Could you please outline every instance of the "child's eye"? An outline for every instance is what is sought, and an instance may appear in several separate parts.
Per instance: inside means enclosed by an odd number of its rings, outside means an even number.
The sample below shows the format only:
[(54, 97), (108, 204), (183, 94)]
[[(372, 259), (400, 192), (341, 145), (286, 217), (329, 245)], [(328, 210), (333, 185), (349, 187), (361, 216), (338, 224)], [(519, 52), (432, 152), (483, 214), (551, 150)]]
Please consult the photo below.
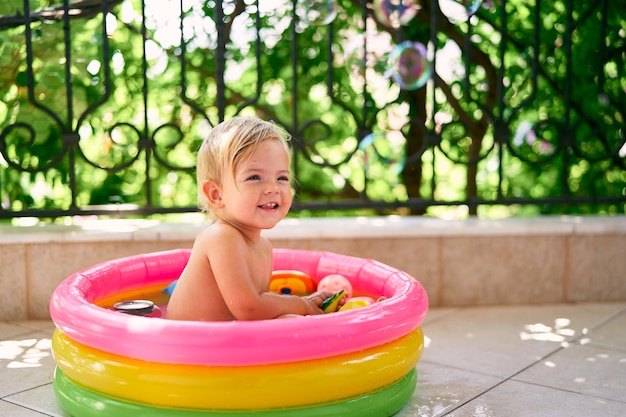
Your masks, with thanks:
[(258, 175), (250, 175), (252, 176), (248, 177), (248, 180), (260, 180), (260, 176)]
[(282, 176), (277, 179), (280, 181), (289, 181), (289, 177), (286, 176)]

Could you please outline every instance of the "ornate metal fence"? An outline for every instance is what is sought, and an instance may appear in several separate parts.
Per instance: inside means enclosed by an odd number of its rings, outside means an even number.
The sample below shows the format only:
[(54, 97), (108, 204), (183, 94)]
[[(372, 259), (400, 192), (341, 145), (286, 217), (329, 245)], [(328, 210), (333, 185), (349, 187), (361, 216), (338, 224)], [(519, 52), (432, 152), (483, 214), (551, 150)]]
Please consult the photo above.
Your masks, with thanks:
[(372, 0), (215, 1), (203, 0), (64, 0), (59, 4), (45, 1), (9, 0), (0, 9), (0, 217), (52, 217), (87, 214), (145, 214), (195, 211), (194, 154), (208, 129), (234, 114), (255, 114), (283, 125), (291, 133), (296, 194), (293, 210), (345, 210), (375, 212), (425, 213), (443, 206), (466, 207), (471, 215), (484, 207), (505, 206), (512, 212), (626, 212), (625, 132), (626, 87), (626, 15), (619, 2), (582, 0), (534, 1)]

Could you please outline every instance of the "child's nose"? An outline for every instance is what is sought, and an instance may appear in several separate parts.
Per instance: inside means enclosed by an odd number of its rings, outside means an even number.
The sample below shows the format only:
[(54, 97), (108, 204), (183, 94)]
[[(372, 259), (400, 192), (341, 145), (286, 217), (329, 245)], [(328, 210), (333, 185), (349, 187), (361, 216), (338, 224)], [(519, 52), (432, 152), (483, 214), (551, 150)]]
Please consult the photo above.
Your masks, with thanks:
[(265, 192), (268, 194), (273, 193), (277, 193), (279, 188), (278, 187), (278, 182), (276, 181), (268, 181)]

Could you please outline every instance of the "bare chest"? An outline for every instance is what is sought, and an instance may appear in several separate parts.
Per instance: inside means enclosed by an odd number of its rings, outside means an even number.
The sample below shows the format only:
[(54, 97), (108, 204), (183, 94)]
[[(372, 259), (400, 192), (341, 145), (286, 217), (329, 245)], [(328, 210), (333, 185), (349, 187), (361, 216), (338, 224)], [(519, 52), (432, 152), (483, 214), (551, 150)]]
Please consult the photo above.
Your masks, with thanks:
[(259, 244), (251, 248), (250, 266), (250, 270), (253, 271), (253, 278), (257, 286), (264, 291), (268, 290), (273, 267), (272, 248), (268, 245)]

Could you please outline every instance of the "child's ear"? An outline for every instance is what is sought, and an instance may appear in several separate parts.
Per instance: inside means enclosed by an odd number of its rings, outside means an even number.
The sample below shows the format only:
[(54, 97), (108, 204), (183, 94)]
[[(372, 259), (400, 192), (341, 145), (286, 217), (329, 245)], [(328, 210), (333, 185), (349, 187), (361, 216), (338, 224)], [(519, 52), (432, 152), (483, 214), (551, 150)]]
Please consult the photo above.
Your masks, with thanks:
[(202, 189), (210, 205), (214, 207), (222, 207), (224, 203), (223, 202), (220, 189), (214, 181), (207, 180), (202, 184)]

